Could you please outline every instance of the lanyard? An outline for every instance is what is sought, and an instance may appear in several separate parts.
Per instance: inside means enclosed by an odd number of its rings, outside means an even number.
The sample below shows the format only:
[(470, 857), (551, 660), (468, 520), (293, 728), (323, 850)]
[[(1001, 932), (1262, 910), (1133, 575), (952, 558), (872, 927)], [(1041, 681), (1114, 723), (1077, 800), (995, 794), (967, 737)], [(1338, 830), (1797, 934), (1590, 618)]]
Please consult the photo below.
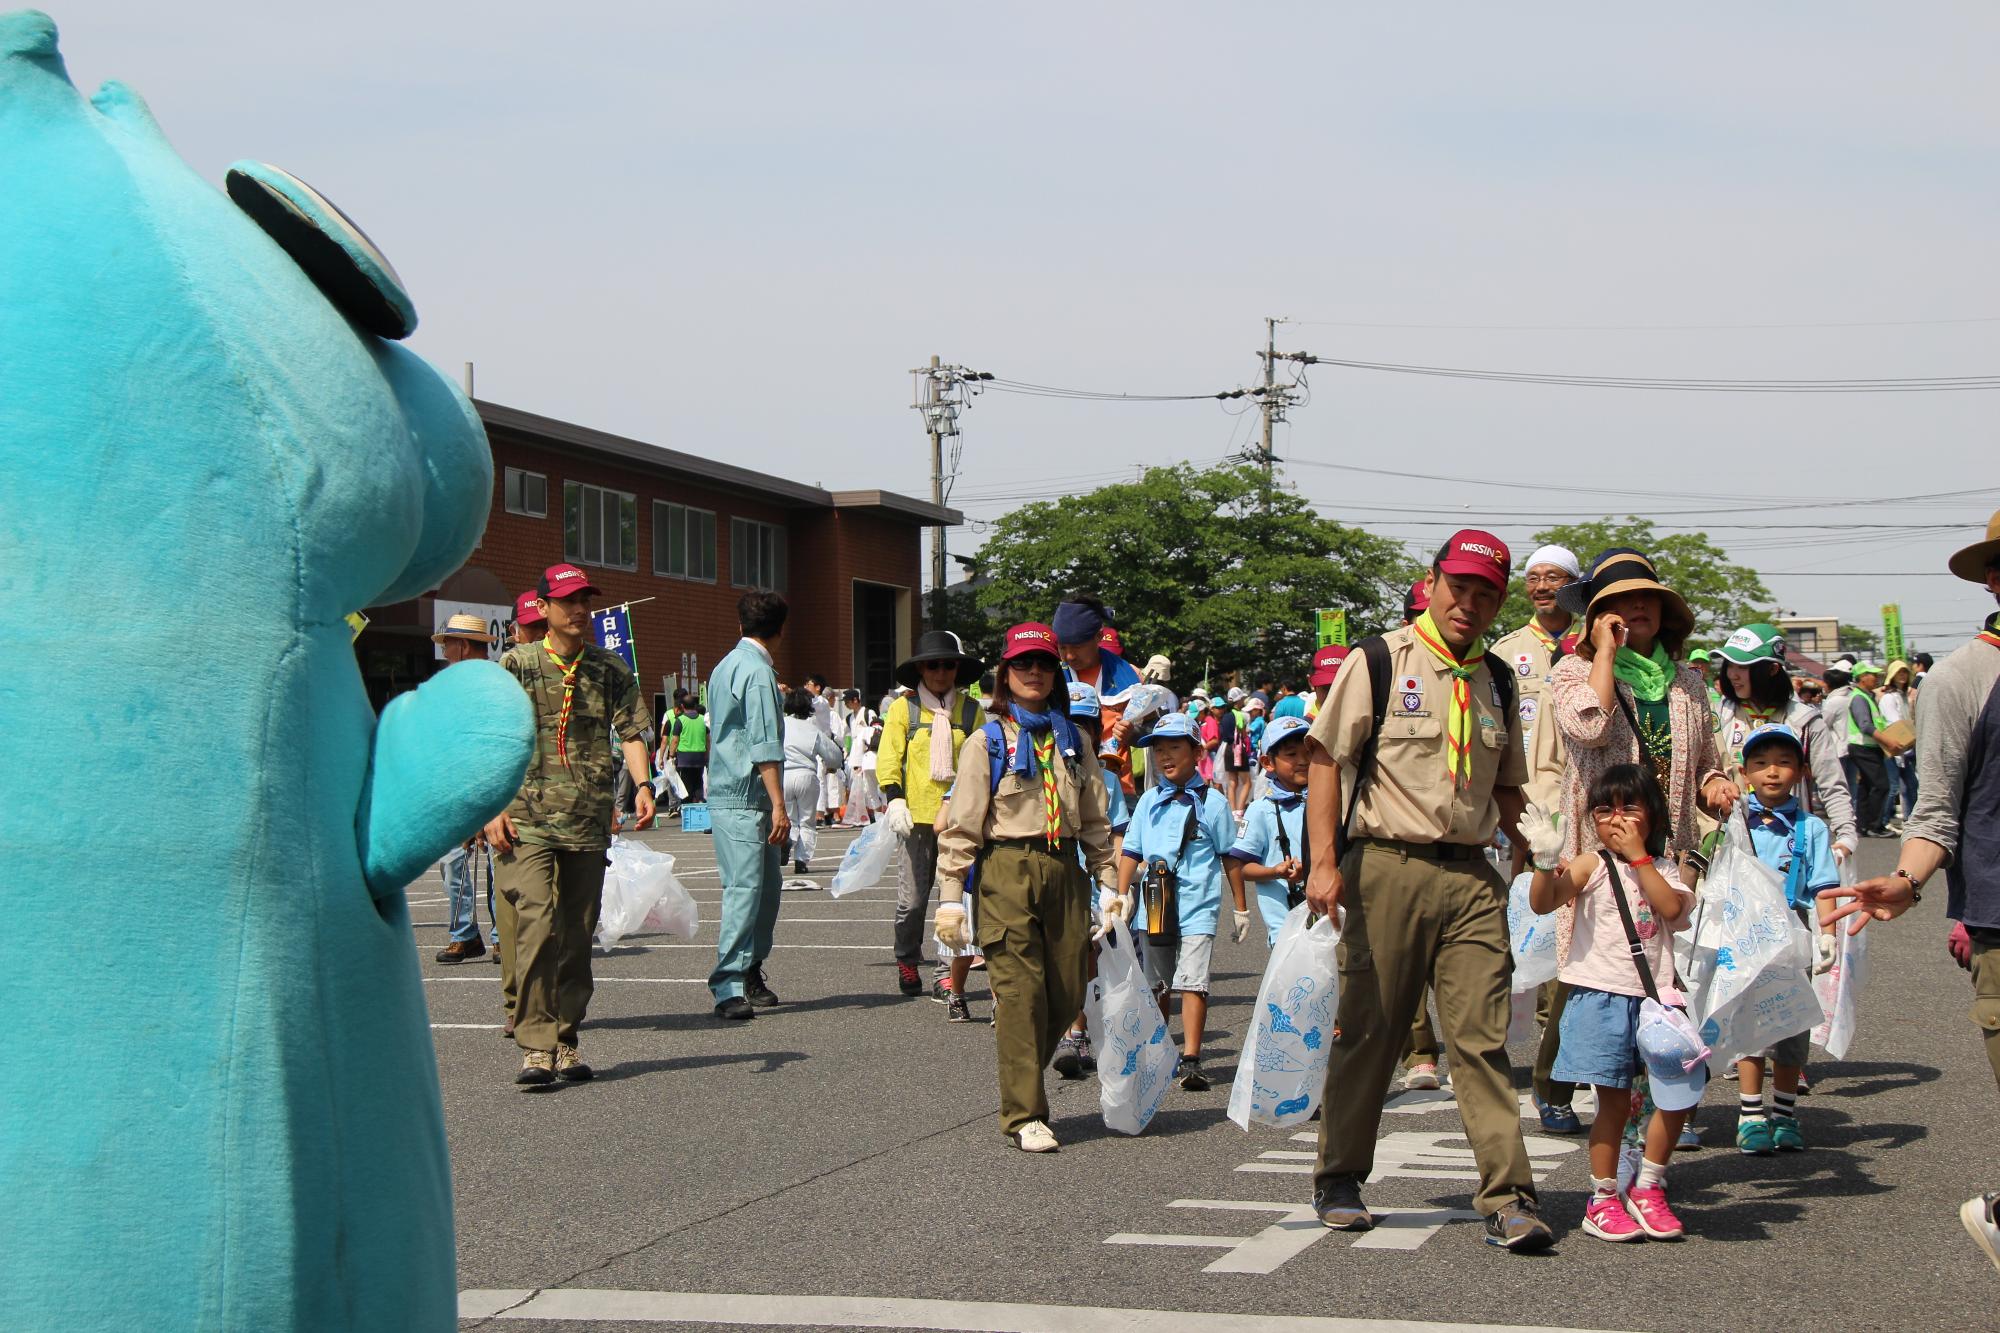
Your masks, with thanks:
[(571, 766), (566, 747), (567, 731), (571, 715), (574, 695), (574, 676), (584, 654), (581, 647), (567, 664), (544, 639), (544, 647), (549, 657), (562, 672), (563, 692), (558, 721), (557, 736), (558, 754), (567, 769)]

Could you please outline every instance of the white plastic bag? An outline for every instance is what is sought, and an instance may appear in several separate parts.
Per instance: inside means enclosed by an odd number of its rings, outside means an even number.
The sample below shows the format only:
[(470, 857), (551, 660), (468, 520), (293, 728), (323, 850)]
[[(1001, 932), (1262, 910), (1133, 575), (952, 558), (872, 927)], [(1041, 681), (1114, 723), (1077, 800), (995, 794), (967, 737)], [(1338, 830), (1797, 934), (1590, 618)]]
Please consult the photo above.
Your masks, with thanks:
[[(1864, 930), (1858, 935), (1847, 933), (1848, 922), (1844, 921), (1835, 926), (1836, 949), (1832, 968), (1814, 976), (1814, 989), (1827, 1018), (1813, 1029), (1811, 1041), (1836, 1059), (1844, 1058), (1851, 1046), (1857, 1023), (1859, 994), (1867, 978), (1867, 941), (1872, 931)], [(1839, 864), (1841, 886), (1850, 887), (1854, 882), (1854, 857), (1850, 856)]]
[(1781, 1039), (1810, 1030), (1824, 1018), (1810, 976), (1812, 940), (1788, 906), (1782, 879), (1755, 855), (1740, 805), (1710, 863), (1690, 928), (1675, 937), (1675, 950), (1693, 1019), (1714, 1054), (1712, 1068), (1719, 1074), (1734, 1058), (1767, 1049)]
[(685, 801), (688, 795), (688, 790), (675, 765), (670, 763), (662, 766), (655, 778), (654, 785), (656, 796), (662, 794), (662, 788), (671, 790), (676, 800)]
[(879, 819), (872, 823), (848, 846), (841, 863), (828, 888), (829, 894), (835, 898), (878, 885), (887, 871), (899, 841), (889, 828), (885, 819)]
[[(692, 898), (673, 876), (674, 858), (631, 839), (615, 838), (611, 842), (599, 912), (597, 940), (606, 947), (647, 926), (665, 899), (673, 898), (685, 903), (685, 912), (694, 912)], [(668, 908), (678, 922), (681, 909), (677, 903)], [(672, 933), (693, 935), (692, 923), (687, 930)]]
[(1533, 991), (1543, 984), (1556, 978), (1558, 967), (1556, 913), (1536, 914), (1529, 907), (1528, 892), (1533, 872), (1526, 872), (1516, 877), (1510, 889), (1507, 911), (1507, 918), (1514, 965), (1512, 990), (1517, 993)]
[(674, 858), (669, 854), (660, 853), (667, 870), (664, 890), (645, 917), (643, 928), (689, 939), (693, 938), (699, 929), (700, 917), (698, 906), (689, 892), (671, 872)]
[(1282, 1127), (1308, 1122), (1321, 1099), (1338, 1006), (1337, 926), (1333, 918), (1314, 918), (1303, 902), (1289, 911), (1270, 953), (1232, 1087), (1227, 1117), (1246, 1130), (1252, 1121)]
[(1106, 1127), (1129, 1136), (1141, 1133), (1153, 1117), (1179, 1066), (1179, 1052), (1171, 1041), (1157, 1000), (1145, 979), (1128, 924), (1119, 923), (1104, 937), (1098, 957), (1098, 973), (1086, 992), (1085, 1010), (1090, 1031), (1096, 1040), (1101, 1107)]

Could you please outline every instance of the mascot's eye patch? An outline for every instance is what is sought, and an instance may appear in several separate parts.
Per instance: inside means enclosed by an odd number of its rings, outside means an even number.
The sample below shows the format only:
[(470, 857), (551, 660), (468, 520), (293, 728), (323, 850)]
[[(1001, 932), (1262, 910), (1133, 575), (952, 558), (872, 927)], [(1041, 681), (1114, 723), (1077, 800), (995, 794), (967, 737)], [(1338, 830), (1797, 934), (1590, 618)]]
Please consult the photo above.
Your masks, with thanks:
[(375, 335), (394, 340), (406, 339), (418, 324), (414, 307), (396, 271), (370, 238), (331, 202), (299, 178), (268, 164), (245, 161), (231, 165), (224, 180), (228, 196), (290, 255), (337, 308)]

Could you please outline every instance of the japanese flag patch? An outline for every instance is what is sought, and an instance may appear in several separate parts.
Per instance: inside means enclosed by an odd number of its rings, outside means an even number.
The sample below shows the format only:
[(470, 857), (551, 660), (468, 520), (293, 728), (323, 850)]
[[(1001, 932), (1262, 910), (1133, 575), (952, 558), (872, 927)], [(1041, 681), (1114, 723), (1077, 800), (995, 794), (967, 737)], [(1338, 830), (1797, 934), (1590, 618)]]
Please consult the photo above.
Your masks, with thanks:
[(1403, 711), (1413, 713), (1421, 710), (1423, 701), (1422, 681), (1414, 675), (1408, 675), (1401, 679), (1399, 686)]
[(1533, 664), (1531, 656), (1526, 653), (1520, 653), (1515, 660), (1517, 675), (1523, 678), (1527, 678), (1533, 674)]

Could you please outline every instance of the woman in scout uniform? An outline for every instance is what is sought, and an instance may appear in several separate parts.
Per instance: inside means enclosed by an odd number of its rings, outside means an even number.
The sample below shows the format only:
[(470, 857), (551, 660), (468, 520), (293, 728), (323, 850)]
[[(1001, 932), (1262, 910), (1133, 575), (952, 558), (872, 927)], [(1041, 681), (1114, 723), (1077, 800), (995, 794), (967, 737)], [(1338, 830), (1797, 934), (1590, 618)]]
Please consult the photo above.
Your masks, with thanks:
[[(965, 740), (958, 756), (956, 781), (937, 825), (937, 872), (942, 898), (936, 917), (937, 938), (955, 951), (974, 939), (986, 956), (994, 1001), (1002, 1128), (1024, 1152), (1055, 1151), (1042, 1073), (1082, 1003), (1091, 949), (1092, 878), (1103, 884), (1111, 878), (1113, 857), (1098, 759), (1069, 718), (1053, 630), (1033, 622), (1014, 626), (1006, 637), (993, 695), (994, 719)], [(960, 898), (976, 870), (975, 907), (970, 930)], [(1129, 904), (1115, 901), (1110, 910), (1129, 915)]]
[(1740, 770), (1744, 741), (1750, 733), (1763, 726), (1783, 723), (1800, 738), (1808, 766), (1797, 793), (1810, 813), (1820, 816), (1832, 831), (1835, 857), (1845, 860), (1859, 848), (1851, 795), (1839, 762), (1841, 748), (1816, 708), (1795, 698), (1793, 683), (1784, 667), (1787, 644), (1775, 626), (1759, 622), (1736, 629), (1715, 653), (1722, 665), (1718, 683), (1723, 698), (1717, 716), (1718, 742), (1732, 772)]
[[(935, 878), (938, 853), (936, 822), (954, 778), (959, 750), (983, 720), (978, 704), (965, 689), (979, 680), (984, 663), (966, 651), (958, 634), (931, 630), (921, 636), (911, 657), (896, 667), (895, 683), (917, 692), (891, 702), (882, 720), (875, 777), (887, 802), (885, 821), (902, 844), (893, 940), (901, 993), (913, 997), (924, 993), (921, 975), (923, 935)], [(949, 981), (945, 977), (946, 960), (940, 958), (940, 976), (934, 986), (951, 1009), (948, 1019), (965, 1022), (964, 982), (972, 954), (949, 959)]]

